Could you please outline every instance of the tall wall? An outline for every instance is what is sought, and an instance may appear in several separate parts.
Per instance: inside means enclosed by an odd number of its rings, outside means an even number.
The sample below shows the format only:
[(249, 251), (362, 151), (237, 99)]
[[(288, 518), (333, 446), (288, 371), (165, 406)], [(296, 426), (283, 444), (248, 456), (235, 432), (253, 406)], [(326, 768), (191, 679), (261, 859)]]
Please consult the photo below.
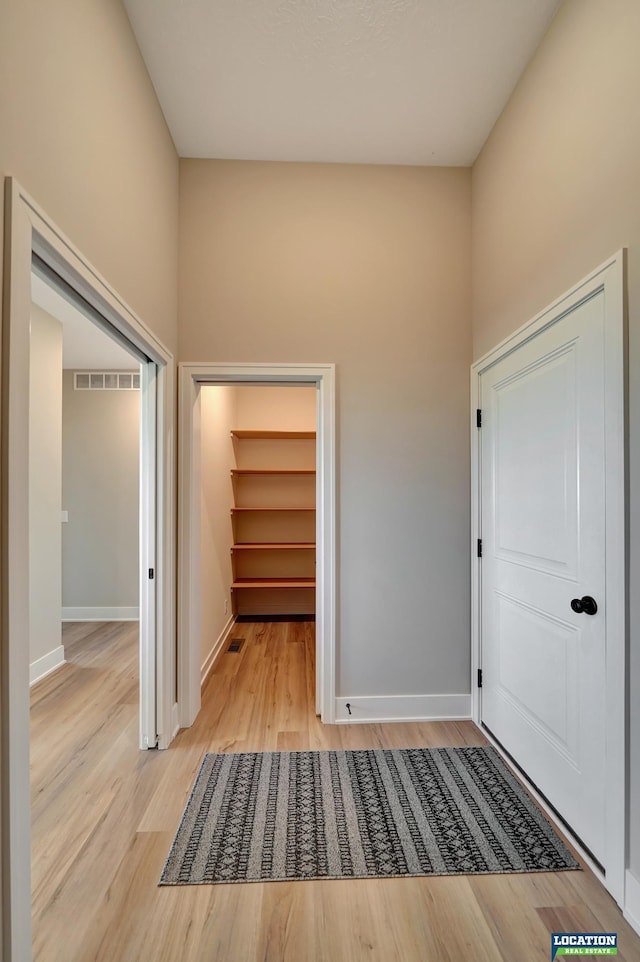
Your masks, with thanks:
[(64, 659), (61, 641), (61, 496), (62, 471), (61, 467), (62, 403), (62, 326), (56, 319), (34, 305), (32, 309), (30, 348), (29, 463), (29, 546), (30, 648), (31, 682), (61, 664)]
[[(0, 7), (0, 184), (6, 175), (15, 176), (36, 201), (175, 355), (177, 343), (177, 270), (178, 158), (120, 0), (1, 0)], [(4, 191), (0, 191), (0, 222), (4, 214)], [(3, 235), (0, 231), (0, 280), (1, 284)]]
[[(619, 248), (628, 246), (630, 490), (630, 585), (637, 584), (640, 573), (640, 382), (636, 373), (640, 366), (640, 181), (640, 60), (637, 41), (640, 36), (640, 4), (633, 0), (565, 0), (473, 168), (473, 323), (474, 357), (478, 357), (569, 288)], [(630, 865), (640, 879), (640, 700), (631, 697)], [(630, 691), (640, 689), (640, 595), (631, 590)]]
[(73, 390), (73, 371), (65, 371), (63, 378), (62, 407), (62, 509), (68, 511), (68, 522), (62, 525), (62, 601), (64, 617), (105, 619), (121, 616), (136, 617), (139, 603), (139, 466), (140, 392), (124, 390)]
[(344, 695), (456, 693), (469, 692), (469, 499), (468, 366), (470, 362), (470, 171), (461, 169), (400, 168), (181, 160), (180, 245), (180, 357), (204, 360), (336, 363), (338, 384), (337, 420), (339, 532), (338, 693)]
[(123, 7), (119, 0), (1, 0), (0, 13), (0, 175), (13, 175), (154, 332), (175, 353), (177, 316), (176, 297), (178, 158)]

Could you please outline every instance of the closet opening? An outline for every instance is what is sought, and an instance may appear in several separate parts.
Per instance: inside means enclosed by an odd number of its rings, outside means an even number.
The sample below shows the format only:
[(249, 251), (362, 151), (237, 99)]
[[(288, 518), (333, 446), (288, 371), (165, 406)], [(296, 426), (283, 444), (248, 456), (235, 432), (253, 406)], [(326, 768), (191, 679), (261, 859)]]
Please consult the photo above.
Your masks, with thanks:
[[(314, 386), (206, 386), (202, 387), (201, 444), (203, 522), (201, 571), (203, 600), (213, 575), (210, 547), (218, 531), (225, 536), (229, 557), (227, 584), (229, 607), (236, 620), (315, 619), (316, 524), (316, 394)], [(222, 426), (221, 417), (225, 415), (231, 420), (228, 433)], [(221, 427), (226, 439), (220, 438)]]
[(182, 365), (180, 391), (182, 438), (180, 457), (182, 500), (180, 516), (180, 547), (181, 725), (191, 725), (200, 708), (202, 686), (235, 636), (243, 637), (237, 627), (248, 622), (316, 622), (315, 661), (315, 711), (327, 722), (334, 720), (334, 514), (335, 490), (333, 440), (334, 426), (333, 367), (277, 368), (269, 366)]

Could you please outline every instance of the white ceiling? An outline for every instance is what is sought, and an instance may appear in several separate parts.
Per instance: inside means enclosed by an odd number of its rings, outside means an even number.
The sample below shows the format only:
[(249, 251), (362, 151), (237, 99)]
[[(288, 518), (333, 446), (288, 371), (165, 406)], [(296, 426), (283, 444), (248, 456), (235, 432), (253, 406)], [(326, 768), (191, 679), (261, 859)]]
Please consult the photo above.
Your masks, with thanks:
[(232, 159), (468, 166), (474, 161), (559, 4), (559, 0), (123, 0), (180, 156)]
[(63, 330), (63, 370), (106, 370), (117, 371), (140, 370), (137, 360), (51, 286), (32, 272), (31, 277), (31, 294), (33, 303), (61, 322)]

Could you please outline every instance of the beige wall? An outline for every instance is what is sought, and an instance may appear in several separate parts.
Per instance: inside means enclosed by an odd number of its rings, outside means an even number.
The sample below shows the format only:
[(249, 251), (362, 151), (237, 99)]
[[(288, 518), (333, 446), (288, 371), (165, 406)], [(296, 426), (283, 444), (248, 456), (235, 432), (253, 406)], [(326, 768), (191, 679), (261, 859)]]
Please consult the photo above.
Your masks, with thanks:
[[(62, 325), (34, 304), (31, 319), (30, 358), (29, 454), (29, 531), (30, 659), (31, 665), (48, 655), (54, 656), (61, 645), (61, 523), (62, 443)], [(34, 678), (44, 673), (35, 669)]]
[(235, 465), (234, 452), (230, 432), (235, 427), (236, 388), (220, 386), (202, 386), (200, 393), (200, 446), (201, 492), (200, 556), (201, 570), (201, 642), (202, 664), (205, 665), (231, 615), (231, 589), (232, 575), (230, 549), (233, 542), (230, 511), (233, 503), (233, 495), (230, 471)]
[(470, 174), (468, 170), (203, 161), (181, 160), (180, 291), (180, 356), (184, 359), (281, 362), (336, 362), (338, 385), (338, 502), (339, 506), (338, 691), (341, 695), (455, 693), (469, 691), (469, 543), (468, 366), (471, 358), (469, 321)]
[[(635, 0), (568, 0), (561, 7), (543, 43), (527, 69), (473, 169), (473, 319), (474, 357), (480, 356), (624, 245), (629, 248), (629, 266), (631, 598), (631, 692), (640, 689), (640, 598), (636, 589), (640, 568), (640, 382), (637, 375), (640, 361), (640, 112), (637, 101), (640, 90), (640, 4)], [(640, 878), (640, 700), (631, 697), (631, 866)]]
[[(293, 431), (315, 432), (317, 419), (317, 390), (315, 385), (301, 387), (295, 386), (278, 387), (274, 386), (263, 387), (239, 386), (236, 392), (236, 412), (235, 427), (240, 430)], [(234, 441), (236, 468), (315, 469), (315, 461), (316, 441), (306, 439), (275, 439)]]
[(70, 513), (68, 523), (63, 524), (62, 545), (63, 572), (62, 593), (63, 608), (137, 608), (139, 603), (139, 453), (140, 391), (112, 390), (74, 391), (72, 370), (63, 374), (62, 431), (62, 508)]
[(236, 429), (253, 430), (307, 431), (316, 431), (317, 403), (317, 391), (315, 386), (306, 387), (278, 386), (260, 387), (242, 386), (237, 389)]
[(13, 175), (172, 352), (176, 346), (176, 295), (178, 158), (120, 0), (1, 0), (0, 17), (0, 175)]
[[(178, 159), (120, 0), (0, 0), (0, 185), (6, 175), (13, 175), (173, 353), (177, 339), (177, 269)], [(0, 189), (0, 222), (3, 218), (4, 191)], [(0, 231), (0, 281), (1, 285), (3, 235)]]

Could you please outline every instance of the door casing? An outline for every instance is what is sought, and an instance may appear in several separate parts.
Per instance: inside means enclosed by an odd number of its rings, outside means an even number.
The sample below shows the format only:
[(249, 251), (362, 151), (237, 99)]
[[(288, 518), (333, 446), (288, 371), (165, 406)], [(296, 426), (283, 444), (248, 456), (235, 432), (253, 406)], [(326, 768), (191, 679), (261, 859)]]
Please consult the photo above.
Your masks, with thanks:
[(157, 748), (159, 724), (157, 673), (158, 652), (156, 646), (157, 606), (155, 570), (157, 566), (156, 555), (156, 524), (157, 422), (157, 365), (153, 360), (141, 363), (140, 380), (141, 394), (140, 453), (139, 584), (140, 613), (139, 622), (139, 664), (140, 668), (139, 743), (141, 749)]
[(179, 413), (180, 435), (178, 474), (179, 499), (178, 512), (178, 619), (180, 643), (178, 674), (181, 725), (187, 727), (193, 723), (201, 706), (200, 623), (199, 610), (200, 561), (198, 547), (200, 484), (198, 445), (199, 439), (199, 394), (201, 385), (276, 385), (280, 384), (315, 385), (317, 389), (316, 492), (316, 712), (326, 724), (335, 722), (335, 368), (333, 364), (311, 364), (213, 363), (180, 363), (179, 368)]
[(471, 665), (472, 719), (481, 726), (481, 690), (477, 682), (477, 671), (482, 667), (481, 598), (482, 561), (476, 550), (477, 539), (482, 539), (481, 522), (481, 444), (476, 412), (482, 408), (482, 376), (489, 368), (555, 323), (566, 313), (600, 290), (605, 294), (605, 345), (604, 368), (605, 394), (605, 493), (606, 639), (606, 785), (606, 851), (604, 885), (620, 905), (624, 905), (627, 822), (627, 772), (626, 753), (628, 714), (626, 685), (627, 667), (625, 455), (625, 413), (626, 379), (624, 285), (627, 252), (620, 250), (547, 308), (473, 364), (471, 370), (471, 462), (472, 466), (471, 517), (472, 649)]
[[(29, 580), (28, 493), (29, 336), (31, 301), (31, 274), (33, 254), (66, 283), (129, 344), (155, 364), (156, 431), (155, 491), (156, 499), (155, 522), (140, 561), (155, 557), (155, 644), (159, 747), (167, 747), (174, 731), (177, 708), (175, 703), (174, 554), (174, 502), (173, 461), (175, 365), (171, 354), (12, 177), (5, 180), (5, 229), (2, 365), (2, 679), (1, 697), (2, 721), (2, 939), (7, 958), (29, 960), (31, 953), (28, 627)], [(148, 505), (142, 504), (144, 515), (149, 516)]]

